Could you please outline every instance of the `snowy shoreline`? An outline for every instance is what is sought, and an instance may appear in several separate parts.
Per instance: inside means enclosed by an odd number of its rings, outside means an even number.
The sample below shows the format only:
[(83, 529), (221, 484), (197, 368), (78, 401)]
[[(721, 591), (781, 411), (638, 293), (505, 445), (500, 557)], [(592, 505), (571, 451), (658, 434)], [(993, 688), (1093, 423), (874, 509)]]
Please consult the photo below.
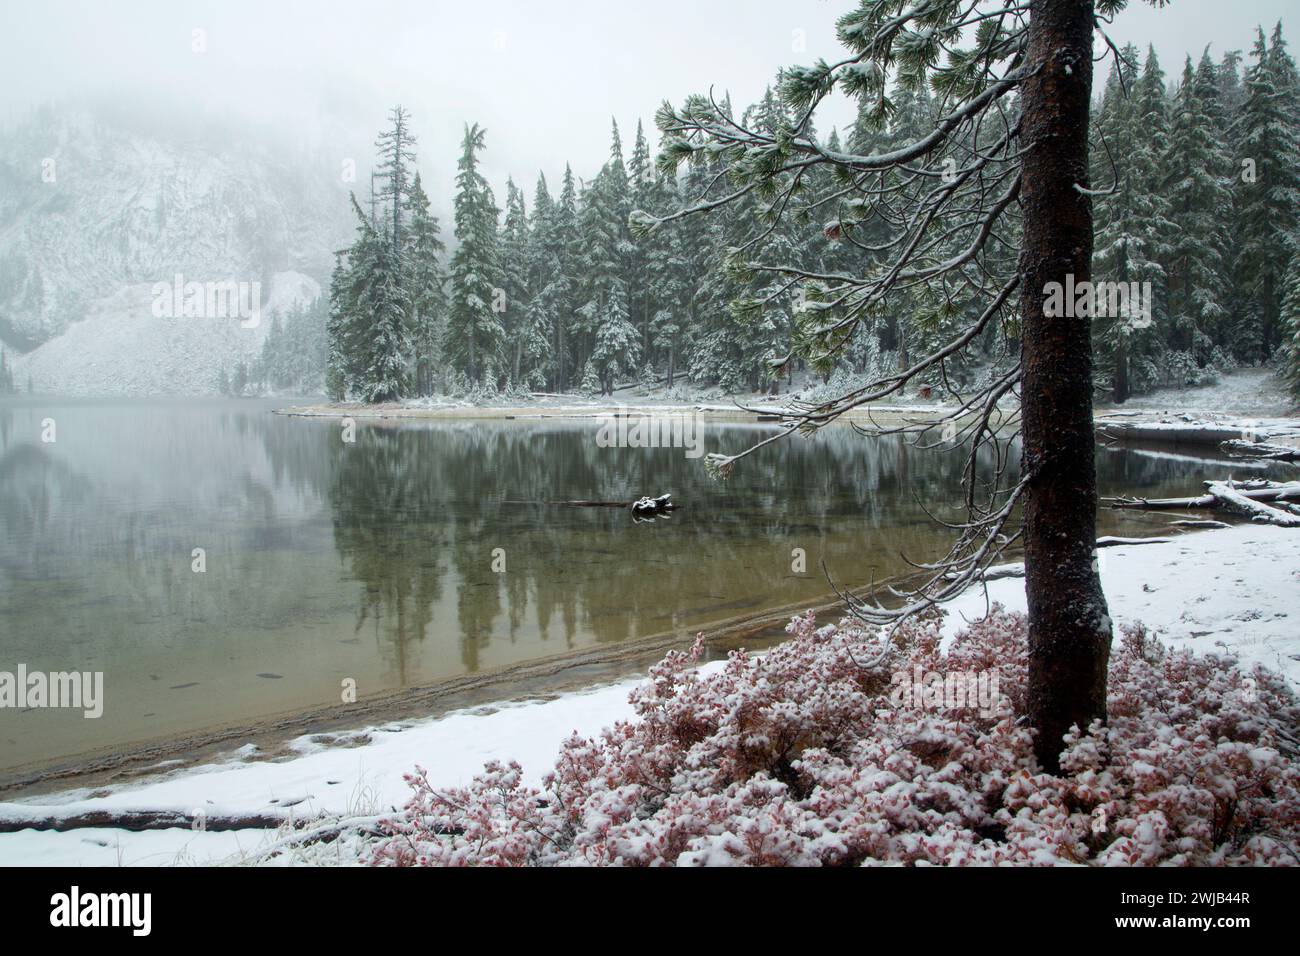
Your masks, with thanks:
[[(221, 761), (121, 786), (64, 791), (0, 804), (0, 818), (12, 832), (0, 832), (0, 865), (147, 865), (254, 861), (285, 833), (269, 826), (224, 830), (200, 828), (208, 821), (279, 818), (301, 820), (328, 814), (368, 822), (404, 804), (408, 790), (401, 776), (420, 763), (435, 786), (463, 784), (490, 759), (519, 759), (527, 778), (537, 782), (551, 767), (561, 740), (573, 731), (591, 736), (615, 721), (633, 716), (627, 693), (641, 682), (639, 677), (562, 695), (555, 699), (478, 707), (441, 716), (389, 723), (334, 735), (328, 744), (318, 734), (293, 741), (289, 758), (259, 761), (247, 748)], [(1300, 689), (1300, 614), (1285, 597), (1300, 587), (1300, 536), (1285, 529), (1248, 524), (1184, 535), (1163, 543), (1108, 547), (1099, 552), (1100, 570), (1115, 625), (1141, 621), (1171, 647), (1236, 654), (1244, 664), (1258, 663), (1283, 673), (1293, 689)], [(136, 831), (106, 827), (81, 827), (64, 831), (15, 829), (24, 822), (81, 817), (94, 813), (175, 815), (191, 825)], [(946, 635), (984, 614), (985, 592), (971, 591), (947, 606)], [(312, 848), (309, 857), (277, 856), (273, 862), (357, 862), (347, 837)], [(1013, 610), (1024, 610), (1023, 580), (1012, 577), (989, 582), (986, 597)]]
[[(1212, 450), (1218, 461), (1225, 458), (1221, 442), (1265, 443), (1300, 449), (1300, 416), (1295, 403), (1267, 369), (1248, 369), (1226, 375), (1218, 385), (1156, 391), (1130, 399), (1123, 405), (1098, 404), (1093, 413), (1099, 441), (1145, 444), (1156, 448), (1193, 447), (1199, 452)], [(350, 419), (379, 423), (478, 420), (592, 420), (618, 416), (701, 416), (710, 421), (778, 426), (780, 416), (792, 413), (792, 404), (807, 400), (800, 391), (778, 395), (700, 396), (694, 400), (658, 389), (643, 389), (625, 397), (538, 393), (522, 402), (503, 395), (499, 401), (482, 404), (445, 396), (374, 405), (346, 402), (322, 402), (276, 408), (275, 414), (299, 418)], [(951, 412), (955, 406), (947, 405), (939, 397), (908, 394), (847, 411), (836, 422), (861, 426), (892, 425)], [(1232, 456), (1246, 468), (1253, 467), (1251, 458)]]

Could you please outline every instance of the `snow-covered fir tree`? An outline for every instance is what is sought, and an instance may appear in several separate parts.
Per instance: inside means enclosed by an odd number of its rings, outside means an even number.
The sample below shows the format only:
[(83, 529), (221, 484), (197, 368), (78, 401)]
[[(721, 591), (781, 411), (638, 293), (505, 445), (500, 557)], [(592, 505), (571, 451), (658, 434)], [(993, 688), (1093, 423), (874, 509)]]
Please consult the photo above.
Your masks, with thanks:
[(1300, 222), (1300, 107), (1295, 66), (1286, 52), (1279, 25), (1268, 44), (1260, 29), (1246, 74), (1244, 99), (1239, 116), (1232, 125), (1233, 139), (1238, 145), (1238, 163), (1232, 185), (1240, 200), (1234, 235), (1238, 265), (1236, 274), (1244, 293), (1243, 309), (1233, 336), (1234, 351), (1244, 360), (1258, 362), (1273, 354), (1281, 340), (1280, 309), (1285, 286), (1284, 275), (1295, 249), (1297, 227)]
[(637, 367), (641, 349), (638, 331), (632, 322), (629, 305), (629, 277), (632, 248), (628, 230), (630, 207), (629, 187), (618, 128), (614, 122), (610, 157), (583, 196), (580, 223), (584, 253), (582, 260), (583, 283), (581, 291), (583, 302), (578, 311), (584, 360), (599, 382), (603, 394), (612, 393), (616, 379)]
[[(568, 165), (555, 193), (540, 173), (530, 206), (512, 178), (506, 188), (503, 222), (479, 165), (483, 130), (468, 128), (456, 179), (457, 254), (446, 268), (429, 197), (415, 165), (410, 115), (397, 106), (379, 142), (373, 219), (339, 260), (330, 284), (325, 377), (331, 397), (372, 395), (378, 356), (405, 341), (406, 393), (429, 393), (449, 385), (608, 392), (624, 382), (679, 384), (736, 392), (777, 389), (798, 371), (851, 375), (908, 365), (969, 320), (974, 301), (961, 289), (901, 288), (889, 306), (842, 327), (828, 289), (888, 267), (878, 246), (893, 224), (861, 213), (854, 199), (868, 179), (819, 166), (805, 175), (793, 169), (765, 185), (781, 195), (780, 214), (767, 224), (769, 195), (751, 194), (663, 229), (644, 226), (682, 206), (717, 202), (733, 188), (722, 173), (725, 156), (703, 150), (681, 165), (655, 163), (640, 121), (626, 163), (616, 123), (607, 160), (584, 183)], [(1265, 364), (1290, 345), (1283, 307), (1300, 218), (1300, 125), (1296, 70), (1278, 29), (1244, 57), (1238, 50), (1188, 61), (1181, 79), (1169, 88), (1154, 52), (1125, 48), (1093, 107), (1091, 156), (1096, 224), (1094, 280), (1151, 285), (1150, 313), (1099, 316), (1094, 323), (1097, 387), (1115, 402), (1156, 387), (1208, 381), (1237, 362)], [(932, 127), (944, 101), (929, 73), (900, 62), (880, 96), (863, 98), (851, 128), (824, 136), (827, 151), (869, 154), (912, 141)], [(1012, 362), (1007, 329), (990, 327), (964, 355), (917, 380), (932, 387)], [(786, 89), (795, 78), (782, 73), (755, 103), (738, 113), (724, 97), (725, 114), (779, 138), (795, 119)], [(359, 297), (387, 288), (371, 274), (390, 267), (378, 245), (398, 237), (395, 279), (409, 310), (406, 335), (366, 310)], [(999, 270), (1013, 259), (1020, 225), (1013, 213), (985, 251)], [(920, 254), (935, 265), (961, 252), (942, 232)], [(899, 169), (876, 173), (880, 190), (916, 188)], [(295, 374), (271, 364), (270, 354), (249, 375), (281, 382)], [(987, 123), (965, 149), (988, 149), (1003, 131)], [(777, 277), (754, 266), (797, 261), (805, 274)], [(273, 351), (283, 354), (292, 322), (286, 317)], [(935, 167), (926, 182), (941, 182), (946, 170)]]
[(426, 395), (433, 393), (436, 376), (443, 363), (441, 349), (447, 311), (446, 279), (442, 264), (445, 247), (440, 235), (440, 223), (430, 210), (430, 203), (417, 170), (412, 184), (408, 201), (408, 224), (405, 234), (405, 263), (407, 275), (404, 285), (408, 293), (411, 309), (411, 339), (413, 351), (413, 387), (419, 394)]
[(1173, 237), (1169, 273), (1169, 293), (1173, 346), (1189, 358), (1189, 367), (1202, 367), (1210, 361), (1214, 339), (1222, 335), (1228, 314), (1226, 305), (1228, 297), (1227, 210), (1231, 208), (1231, 194), (1227, 185), (1231, 161), (1226, 148), (1226, 125), (1219, 100), (1219, 88), (1215, 67), (1206, 53), (1195, 70), (1187, 57), (1181, 83), (1175, 98), (1166, 189), (1178, 228)]
[(1150, 320), (1140, 311), (1143, 303), (1130, 301), (1123, 314), (1094, 316), (1093, 327), (1098, 386), (1108, 385), (1114, 402), (1127, 401), (1136, 383), (1148, 387), (1154, 383), (1152, 363), (1160, 350), (1157, 326), (1166, 326), (1164, 269), (1159, 260), (1169, 255), (1168, 238), (1173, 230), (1168, 218), (1168, 205), (1161, 188), (1161, 163), (1169, 144), (1162, 75), (1154, 50), (1148, 51), (1145, 67), (1139, 70), (1137, 47), (1130, 45), (1122, 49), (1120, 63), (1111, 69), (1096, 122), (1097, 134), (1104, 148), (1093, 152), (1093, 184), (1109, 184), (1113, 193), (1095, 205), (1093, 281), (1119, 282), (1129, 289), (1129, 283), (1150, 283), (1152, 296)]
[(356, 299), (359, 314), (368, 317), (370, 322), (364, 367), (357, 382), (357, 392), (366, 402), (377, 403), (394, 401), (409, 393), (410, 384), (408, 362), (411, 351), (409, 296), (401, 281), (402, 259), (386, 226), (376, 236), (374, 254), (357, 288)]
[(504, 333), (500, 309), (505, 306), (497, 238), (498, 209), (490, 186), (480, 171), (478, 154), (484, 147), (485, 130), (474, 124), (466, 126), (456, 180), (455, 213), (455, 233), (459, 244), (451, 260), (451, 294), (446, 335), (446, 352), (452, 366), (472, 385), (480, 385), (499, 375)]

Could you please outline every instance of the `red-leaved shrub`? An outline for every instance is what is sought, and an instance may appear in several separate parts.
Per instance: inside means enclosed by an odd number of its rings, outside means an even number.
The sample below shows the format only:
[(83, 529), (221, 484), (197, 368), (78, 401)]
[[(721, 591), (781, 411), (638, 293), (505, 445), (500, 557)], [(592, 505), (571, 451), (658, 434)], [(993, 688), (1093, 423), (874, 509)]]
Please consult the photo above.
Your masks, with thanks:
[[(899, 627), (887, 667), (870, 669), (879, 645), (853, 621), (817, 628), (810, 613), (790, 622), (792, 639), (758, 658), (733, 652), (722, 671), (705, 677), (692, 668), (701, 650), (671, 653), (631, 697), (639, 719), (607, 728), (599, 739), (569, 738), (541, 789), (522, 784), (519, 764), (493, 762), (466, 788), (435, 790), (422, 770), (408, 777), (414, 795), (377, 849), (374, 862), (413, 865), (680, 865), (1029, 864), (1182, 865), (1295, 864), (1300, 822), (1300, 774), (1295, 763), (1300, 707), (1282, 677), (1259, 668), (1248, 674), (1230, 657), (1168, 651), (1141, 629), (1127, 629), (1110, 662), (1108, 720), (1066, 737), (1060, 778), (1038, 772), (1023, 719), (1027, 664), (1026, 619), (997, 607), (941, 651), (937, 617)], [(993, 708), (894, 693), (892, 672), (996, 676), (998, 698)]]

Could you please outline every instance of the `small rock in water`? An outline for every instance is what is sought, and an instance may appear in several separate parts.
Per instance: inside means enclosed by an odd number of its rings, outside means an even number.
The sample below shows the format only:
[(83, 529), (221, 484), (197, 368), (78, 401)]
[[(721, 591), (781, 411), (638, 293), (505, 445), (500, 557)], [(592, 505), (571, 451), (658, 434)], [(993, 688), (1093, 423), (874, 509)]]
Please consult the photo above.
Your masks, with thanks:
[(271, 679), (282, 679), (283, 675), (278, 674), (269, 672), (264, 672), (262, 673), (258, 673), (256, 676), (260, 678)]

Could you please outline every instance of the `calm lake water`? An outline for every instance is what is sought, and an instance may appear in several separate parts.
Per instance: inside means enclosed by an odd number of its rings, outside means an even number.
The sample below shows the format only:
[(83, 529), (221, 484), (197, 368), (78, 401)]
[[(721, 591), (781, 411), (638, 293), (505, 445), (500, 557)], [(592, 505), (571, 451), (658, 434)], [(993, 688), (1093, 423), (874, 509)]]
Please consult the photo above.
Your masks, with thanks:
[[(680, 449), (599, 448), (594, 420), (449, 421), (357, 426), (356, 443), (344, 443), (339, 421), (276, 416), (265, 401), (22, 400), (0, 404), (0, 670), (104, 671), (104, 717), (84, 720), (79, 711), (0, 709), (0, 769), (339, 701), (341, 680), (353, 678), (360, 696), (664, 632), (687, 632), (727, 619), (827, 594), (822, 559), (841, 583), (862, 584), (906, 569), (900, 553), (919, 559), (936, 555), (944, 539), (922, 508), (950, 509), (959, 501), (960, 454), (913, 450), (897, 438), (868, 439), (843, 426), (768, 446), (719, 484)], [(1187, 494), (1206, 476), (1205, 465), (1175, 458), (1108, 450), (1098, 454), (1103, 493)], [(669, 519), (635, 524), (622, 510), (548, 506), (567, 499), (628, 500), (669, 491), (684, 506)], [(705, 423), (706, 450), (738, 451), (769, 428)], [(1102, 530), (1136, 534), (1152, 527), (1150, 519), (1106, 513)], [(793, 548), (806, 549), (807, 573), (792, 572)], [(206, 572), (192, 571), (194, 548), (205, 550)], [(54, 419), (56, 441), (42, 442), (44, 419)], [(499, 547), (506, 572), (492, 570)]]

